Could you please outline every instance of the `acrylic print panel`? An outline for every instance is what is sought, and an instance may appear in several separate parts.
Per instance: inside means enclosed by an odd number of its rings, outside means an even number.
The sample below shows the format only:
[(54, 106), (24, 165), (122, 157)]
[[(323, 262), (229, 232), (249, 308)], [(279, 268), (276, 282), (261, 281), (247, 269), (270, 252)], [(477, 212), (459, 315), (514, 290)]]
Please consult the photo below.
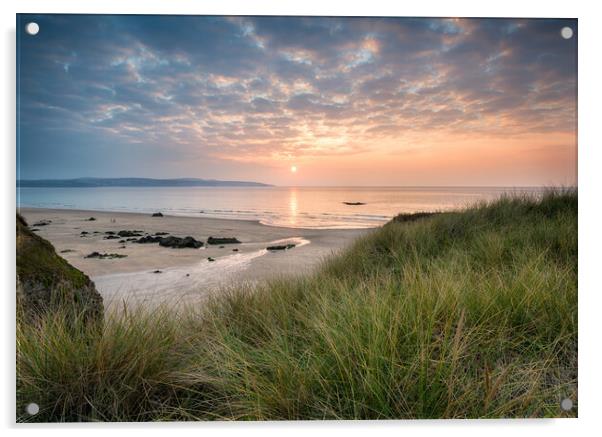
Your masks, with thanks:
[(518, 19), (80, 15), (17, 15), (17, 418), (18, 422), (576, 417), (577, 413), (577, 213), (576, 67), (578, 26), (575, 19)]

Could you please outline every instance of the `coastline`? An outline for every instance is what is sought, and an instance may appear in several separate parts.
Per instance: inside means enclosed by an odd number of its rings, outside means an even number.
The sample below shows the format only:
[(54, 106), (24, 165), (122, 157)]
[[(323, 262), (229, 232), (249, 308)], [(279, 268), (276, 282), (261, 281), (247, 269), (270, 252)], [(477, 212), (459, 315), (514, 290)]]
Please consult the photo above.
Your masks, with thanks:
[[(244, 213), (250, 214), (248, 211), (221, 211), (223, 214), (204, 210), (199, 212), (185, 211), (166, 211), (160, 207), (134, 211), (125, 209), (96, 209), (61, 207), (54, 207), (26, 205), (16, 209), (17, 211), (36, 210), (67, 211), (91, 213), (134, 214), (146, 215), (151, 214), (156, 211), (161, 211), (165, 216), (221, 220), (251, 222), (270, 227), (307, 230), (366, 230), (378, 228), (390, 221), (395, 215), (371, 215), (369, 223), (365, 221), (343, 224), (339, 222), (337, 224), (308, 226), (300, 225), (294, 226), (289, 223), (281, 223), (277, 220), (273, 221), (266, 217), (260, 218), (260, 213), (250, 213), (252, 217), (244, 217)], [(348, 219), (355, 216), (350, 215), (345, 218)], [(306, 224), (310, 222), (305, 221)]]
[[(92, 278), (103, 298), (107, 307), (125, 300), (129, 303), (149, 305), (162, 303), (175, 304), (198, 301), (216, 291), (235, 284), (252, 283), (284, 276), (291, 276), (308, 273), (326, 257), (348, 246), (352, 241), (374, 229), (315, 229), (293, 228), (265, 225), (258, 221), (200, 217), (171, 216), (155, 217), (145, 213), (58, 209), (22, 207), (19, 211), (38, 235), (50, 241), (59, 255)], [(105, 232), (118, 232), (122, 230), (135, 230), (153, 235), (158, 232), (180, 237), (190, 236), (205, 243), (209, 236), (236, 237), (242, 244), (211, 245), (196, 249), (187, 248), (181, 249), (162, 247), (157, 244), (142, 244), (122, 239), (105, 239)], [(94, 251), (122, 255), (126, 257), (111, 259), (93, 259), (84, 257)], [(297, 246), (287, 251), (266, 251), (269, 245), (290, 243)], [(40, 227), (34, 224), (48, 219), (51, 223)]]

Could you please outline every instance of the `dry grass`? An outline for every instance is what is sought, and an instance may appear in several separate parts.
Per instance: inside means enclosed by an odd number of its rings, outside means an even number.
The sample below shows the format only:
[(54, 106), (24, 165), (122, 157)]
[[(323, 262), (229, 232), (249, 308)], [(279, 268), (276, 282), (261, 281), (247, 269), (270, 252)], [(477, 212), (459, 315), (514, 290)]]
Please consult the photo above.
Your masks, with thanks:
[(310, 419), (465, 418), (576, 416), (577, 408), (563, 413), (558, 405), (565, 396), (577, 402), (577, 194), (573, 191), (551, 191), (540, 199), (508, 197), (456, 213), (439, 214), (413, 221), (392, 222), (359, 241), (345, 253), (326, 261), (319, 272), (308, 278), (275, 281), (255, 290), (240, 289), (218, 298), (201, 311), (189, 310), (177, 316), (164, 311), (127, 313), (107, 321), (101, 330), (80, 324), (73, 328), (59, 311), (34, 324), (17, 323), (19, 413), (31, 401), (42, 406), (39, 416), (19, 415), (18, 420), (63, 421), (97, 420)]

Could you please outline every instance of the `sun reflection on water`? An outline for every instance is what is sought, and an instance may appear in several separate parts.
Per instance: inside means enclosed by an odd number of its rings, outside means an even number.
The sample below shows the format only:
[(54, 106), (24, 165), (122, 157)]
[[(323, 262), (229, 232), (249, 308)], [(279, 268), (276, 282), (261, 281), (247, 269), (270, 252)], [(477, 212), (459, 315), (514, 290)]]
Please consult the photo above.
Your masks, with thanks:
[(297, 223), (297, 212), (298, 207), (297, 198), (297, 191), (295, 188), (291, 188), (289, 192), (289, 197), (290, 225), (295, 226)]

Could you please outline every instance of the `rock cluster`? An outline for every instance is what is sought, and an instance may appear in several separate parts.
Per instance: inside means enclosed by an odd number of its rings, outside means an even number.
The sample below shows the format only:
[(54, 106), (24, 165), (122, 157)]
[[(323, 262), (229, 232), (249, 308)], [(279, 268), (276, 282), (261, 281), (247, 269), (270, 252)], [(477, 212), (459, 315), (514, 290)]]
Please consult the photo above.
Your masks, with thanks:
[(234, 244), (239, 244), (241, 243), (237, 238), (233, 237), (216, 237), (210, 236), (207, 241), (207, 244), (212, 245)]
[(169, 236), (165, 237), (146, 235), (135, 241), (140, 244), (159, 243), (161, 247), (180, 248), (198, 248), (203, 247), (203, 242), (197, 240), (190, 236), (182, 237)]
[(159, 245), (163, 247), (180, 248), (199, 248), (203, 246), (203, 242), (197, 240), (190, 236), (187, 236), (183, 238), (171, 236), (160, 238)]
[(114, 253), (100, 253), (95, 251), (85, 256), (85, 258), (91, 258), (106, 259), (123, 258), (127, 257), (127, 255)]
[(278, 245), (268, 246), (266, 249), (269, 251), (275, 251), (292, 249), (292, 248), (296, 247), (296, 245), (291, 243), (290, 244), (282, 245)]
[(121, 237), (138, 237), (143, 235), (143, 232), (141, 231), (135, 230), (129, 231), (131, 230), (122, 230), (118, 232), (117, 235)]

